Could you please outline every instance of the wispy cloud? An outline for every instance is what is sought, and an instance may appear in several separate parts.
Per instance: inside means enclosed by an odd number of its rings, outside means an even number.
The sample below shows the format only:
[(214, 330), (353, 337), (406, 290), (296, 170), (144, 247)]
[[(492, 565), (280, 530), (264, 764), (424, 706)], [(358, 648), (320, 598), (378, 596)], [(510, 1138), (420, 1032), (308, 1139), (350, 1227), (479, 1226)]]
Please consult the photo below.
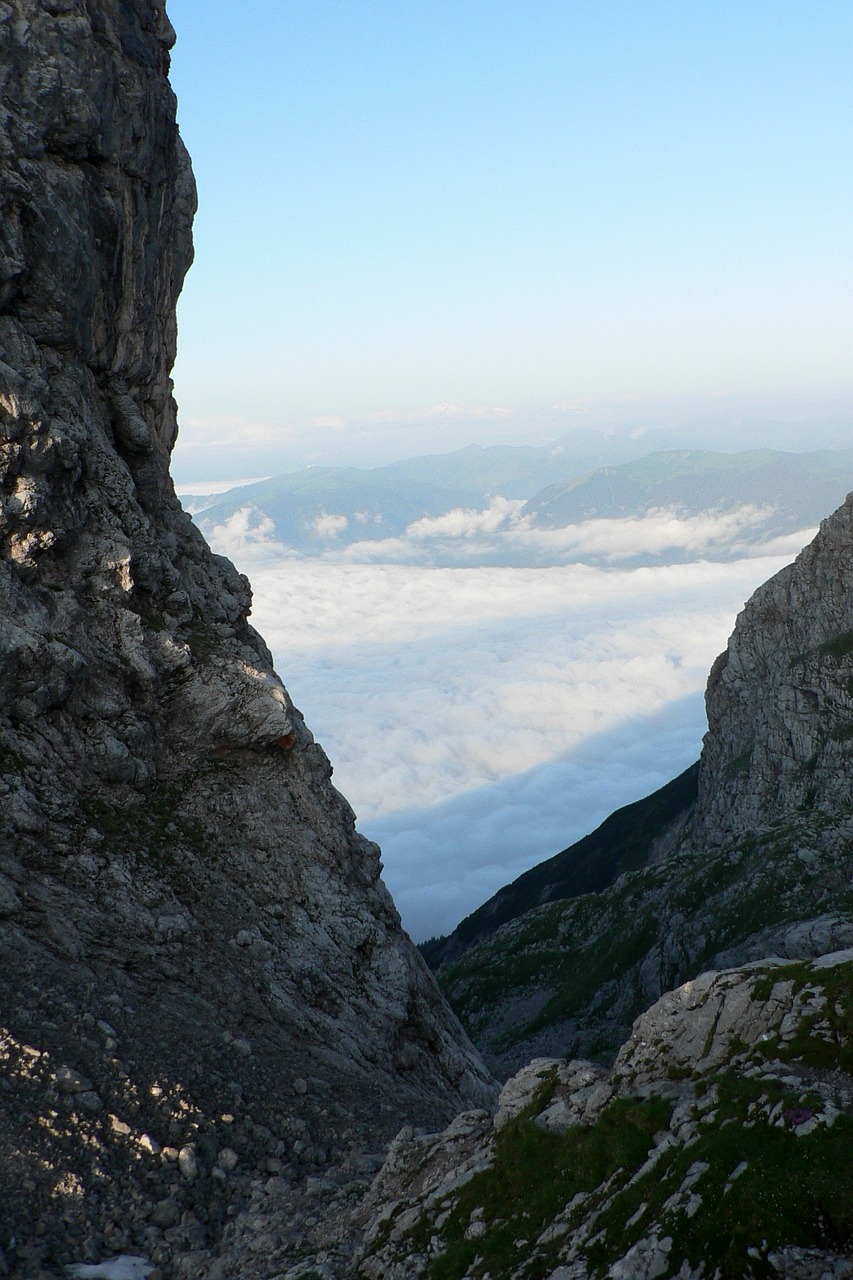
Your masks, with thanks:
[(188, 482), (176, 486), (176, 491), (179, 497), (191, 497), (220, 495), (226, 493), (235, 488), (254, 484), (269, 478), (268, 476), (253, 476), (255, 477)]
[(501, 563), (506, 564), (554, 566), (582, 563), (609, 565), (646, 560), (691, 559), (703, 556), (759, 557), (776, 554), (794, 554), (814, 535), (811, 529), (762, 541), (761, 531), (774, 514), (771, 508), (746, 505), (727, 511), (712, 510), (689, 516), (672, 509), (657, 509), (636, 517), (593, 519), (555, 529), (532, 528), (530, 518), (521, 514), (522, 503), (497, 497), (483, 510), (455, 509), (441, 516), (418, 520), (393, 539), (355, 541), (338, 553), (350, 563), (453, 564)]
[(525, 523), (519, 515), (525, 500), (515, 500), (497, 496), (483, 510), (455, 508), (437, 517), (426, 517), (410, 524), (404, 532), (404, 538), (417, 542), (439, 538), (470, 538), (480, 535), (488, 535), (511, 528), (517, 528)]
[(355, 425), (415, 423), (431, 423), (437, 421), (499, 421), (518, 417), (518, 410), (504, 406), (473, 403), (460, 404), (444, 401), (428, 406), (415, 408), (391, 407), (356, 417), (353, 421)]
[(700, 555), (730, 544), (737, 536), (758, 528), (773, 515), (773, 508), (745, 505), (726, 511), (709, 510), (695, 515), (686, 515), (673, 508), (653, 509), (641, 516), (618, 518), (598, 518), (552, 530), (522, 529), (513, 532), (513, 537), (521, 544), (576, 558), (600, 556), (614, 562), (642, 555), (662, 555), (671, 551)]
[(209, 532), (208, 540), (213, 550), (219, 554), (225, 555), (239, 563), (252, 562), (253, 572), (257, 572), (261, 564), (268, 562), (271, 558), (276, 561), (289, 559), (295, 554), (276, 539), (274, 523), (271, 518), (254, 506), (250, 504), (241, 508)]

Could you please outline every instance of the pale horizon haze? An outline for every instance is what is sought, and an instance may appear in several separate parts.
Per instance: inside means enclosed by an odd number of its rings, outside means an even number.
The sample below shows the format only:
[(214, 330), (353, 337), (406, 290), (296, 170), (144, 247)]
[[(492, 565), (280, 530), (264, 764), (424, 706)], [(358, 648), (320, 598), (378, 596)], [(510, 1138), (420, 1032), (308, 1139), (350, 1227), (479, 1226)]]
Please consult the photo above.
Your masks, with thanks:
[(265, 474), (318, 462), (367, 465), (471, 442), (541, 443), (578, 424), (667, 422), (721, 411), (749, 423), (764, 418), (851, 420), (851, 44), (853, 9), (847, 3), (731, 2), (445, 0), (385, 2), (171, 0), (168, 10), (178, 33), (171, 74), (200, 192), (195, 258), (181, 302), (176, 389), (182, 426), (174, 467), (183, 480)]

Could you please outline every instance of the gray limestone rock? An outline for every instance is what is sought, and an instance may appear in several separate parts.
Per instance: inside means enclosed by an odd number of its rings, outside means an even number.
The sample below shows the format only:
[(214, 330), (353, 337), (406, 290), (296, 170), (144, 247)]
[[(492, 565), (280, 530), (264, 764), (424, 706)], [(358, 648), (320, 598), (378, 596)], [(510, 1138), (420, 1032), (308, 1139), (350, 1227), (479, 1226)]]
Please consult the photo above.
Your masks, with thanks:
[[(175, 303), (190, 260), (195, 191), (167, 77), (173, 33), (162, 0), (4, 0), (0, 5), (0, 683), (0, 1018), (13, 1040), (79, 1063), (112, 1114), (137, 1114), (157, 1148), (186, 1148), (225, 1108), (267, 1124), (279, 1142), (299, 1141), (306, 1170), (357, 1140), (373, 1149), (409, 1116), (426, 1123), (492, 1097), (490, 1080), (405, 933), (380, 877), (379, 849), (357, 833), (348, 802), (331, 785), (331, 767), (274, 671), (268, 649), (249, 624), (251, 588), (229, 562), (212, 554), (176, 500), (167, 468), (177, 426), (170, 374), (176, 343)], [(58, 1144), (28, 1191), (14, 1170), (15, 1149), (52, 1142), (47, 1101), (44, 1127), (27, 1130), (14, 1093), (0, 1096), (0, 1183), (15, 1190), (0, 1200), (0, 1239), (24, 1240), (65, 1176), (100, 1185), (85, 1127), (102, 1125), (93, 1107)], [(101, 1158), (112, 1186), (133, 1188), (131, 1146), (109, 1130)], [(231, 1143), (241, 1160), (222, 1186), (246, 1194), (249, 1151)], [(111, 1050), (87, 1034), (100, 1018), (116, 1031)], [(311, 1080), (301, 1096), (282, 1082)], [(298, 1119), (306, 1137), (287, 1130)]]
[(760, 826), (800, 807), (833, 812), (853, 802), (853, 777), (849, 765), (853, 726), (853, 493), (838, 510), (822, 522), (818, 535), (791, 564), (757, 590), (740, 614), (727, 648), (711, 669), (706, 698), (709, 727), (700, 764), (698, 805), (686, 837), (692, 847), (700, 849), (719, 845), (734, 835)]
[[(851, 1274), (846, 1226), (828, 1245), (825, 1203), (809, 1182), (814, 1154), (843, 1125), (833, 1149), (842, 1162), (853, 1126), (853, 1080), (849, 1073), (853, 1000), (853, 950), (794, 965), (780, 958), (705, 975), (665, 995), (640, 1017), (610, 1070), (582, 1061), (537, 1059), (504, 1084), (499, 1112), (491, 1123), (463, 1117), (440, 1135), (400, 1134), (372, 1186), (352, 1215), (350, 1231), (359, 1237), (354, 1266), (340, 1275), (401, 1280), (430, 1275), (443, 1258), (448, 1275), (488, 1273), (498, 1280), (525, 1275), (547, 1276), (551, 1280), (664, 1280), (767, 1274), (814, 1280)], [(610, 1164), (602, 1158), (614, 1136), (644, 1107), (655, 1109), (645, 1145), (629, 1157), (626, 1147), (614, 1152)], [(728, 1238), (717, 1217), (721, 1203), (732, 1208), (722, 1220), (739, 1226), (748, 1211), (756, 1239)], [(764, 1182), (778, 1176), (778, 1151), (797, 1172), (765, 1199)], [(749, 1129), (762, 1135), (742, 1160), (732, 1136)], [(786, 1034), (814, 1047), (815, 1070), (810, 1053), (784, 1047)], [(791, 1230), (776, 1218), (779, 1196), (786, 1196)], [(548, 1140), (532, 1144), (527, 1125), (544, 1130)], [(830, 1004), (839, 1011), (832, 1026), (823, 1021)], [(602, 1161), (598, 1175), (591, 1174), (590, 1157)], [(713, 1252), (696, 1256), (700, 1240)]]

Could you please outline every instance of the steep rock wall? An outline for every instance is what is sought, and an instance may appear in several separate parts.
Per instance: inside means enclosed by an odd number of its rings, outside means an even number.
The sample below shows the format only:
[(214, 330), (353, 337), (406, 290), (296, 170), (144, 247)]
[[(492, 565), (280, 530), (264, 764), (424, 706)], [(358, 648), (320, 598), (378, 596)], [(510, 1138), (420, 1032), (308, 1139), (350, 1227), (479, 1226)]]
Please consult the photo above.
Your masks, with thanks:
[(721, 844), (737, 833), (763, 826), (786, 812), (842, 808), (853, 800), (853, 543), (853, 498), (851, 494), (840, 508), (823, 522), (818, 534), (795, 561), (758, 589), (740, 614), (726, 650), (711, 668), (706, 697), (709, 728), (700, 765), (698, 804), (689, 838), (695, 849)]
[[(172, 31), (161, 0), (0, 0), (0, 1010), (9, 1043), (81, 1072), (92, 1086), (92, 1118), (74, 1129), (74, 1090), (31, 1099), (34, 1110), (58, 1110), (70, 1126), (52, 1159), (33, 1158), (29, 1187), (3, 1163), (0, 1180), (16, 1192), (0, 1200), (0, 1250), (50, 1214), (64, 1170), (82, 1179), (80, 1232), (101, 1230), (103, 1213), (90, 1198), (94, 1164), (78, 1154), (94, 1142), (106, 1164), (128, 1165), (104, 1116), (129, 1110), (162, 1144), (189, 1141), (223, 1108), (265, 1127), (295, 1176), (338, 1148), (378, 1141), (406, 1117), (429, 1121), (490, 1094), (488, 1078), (409, 940), (381, 880), (378, 849), (355, 832), (353, 811), (330, 783), (331, 768), (273, 670), (269, 650), (248, 623), (250, 584), (225, 560), (212, 554), (174, 497), (167, 464), (177, 428), (170, 373), (176, 347), (175, 302), (190, 260), (194, 186), (167, 78)], [(0, 1127), (0, 1164), (46, 1140), (34, 1117), (15, 1110), (14, 1089)]]

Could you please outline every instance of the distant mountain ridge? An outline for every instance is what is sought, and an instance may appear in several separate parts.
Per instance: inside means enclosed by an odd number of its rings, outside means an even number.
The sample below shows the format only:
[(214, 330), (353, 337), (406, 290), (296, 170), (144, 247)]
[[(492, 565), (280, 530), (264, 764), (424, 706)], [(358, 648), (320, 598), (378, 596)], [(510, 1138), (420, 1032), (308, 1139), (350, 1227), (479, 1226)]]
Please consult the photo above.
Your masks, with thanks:
[(540, 527), (558, 527), (593, 518), (616, 518), (635, 515), (654, 507), (675, 508), (689, 514), (716, 508), (729, 509), (740, 505), (773, 506), (775, 527), (781, 529), (799, 521), (815, 525), (840, 499), (838, 484), (848, 487), (853, 480), (853, 451), (819, 451), (797, 454), (765, 449), (732, 454), (680, 451), (650, 454), (638, 461), (620, 466), (604, 467), (566, 484), (558, 484), (532, 497), (522, 510)]
[[(630, 462), (586, 469), (565, 442), (546, 446), (471, 447), (448, 454), (427, 456), (372, 469), (317, 467), (242, 486), (193, 507), (199, 525), (207, 534), (246, 512), (257, 527), (269, 520), (268, 534), (289, 549), (309, 555), (354, 544), (405, 538), (430, 541), (440, 557), (442, 547), (466, 544), (474, 555), (478, 537), (494, 562), (516, 563), (525, 556), (547, 558), (547, 547), (519, 547), (520, 535), (544, 534), (593, 520), (640, 519), (667, 510), (683, 519), (711, 512), (717, 517), (741, 509), (747, 510), (749, 532), (736, 531), (710, 554), (727, 554), (732, 541), (758, 541), (814, 527), (823, 513), (837, 505), (853, 483), (853, 450), (824, 450), (807, 453), (755, 450), (732, 454), (682, 450), (654, 453)], [(508, 505), (479, 528), (475, 519), (460, 523), (460, 532), (441, 524), (425, 529), (418, 522), (439, 519), (452, 511), (479, 512), (501, 498)]]

